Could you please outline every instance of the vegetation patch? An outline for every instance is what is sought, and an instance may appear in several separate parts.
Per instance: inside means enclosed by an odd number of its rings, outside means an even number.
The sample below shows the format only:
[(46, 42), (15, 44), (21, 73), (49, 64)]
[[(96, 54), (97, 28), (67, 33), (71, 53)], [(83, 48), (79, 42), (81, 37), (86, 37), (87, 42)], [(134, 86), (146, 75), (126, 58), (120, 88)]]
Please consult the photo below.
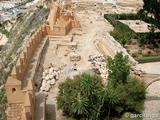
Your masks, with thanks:
[(5, 88), (3, 85), (2, 88), (0, 90), (0, 118), (5, 119), (5, 111), (7, 107), (7, 100), (5, 92)]
[(131, 39), (135, 37), (136, 33), (131, 29), (130, 29), (128, 25), (124, 24), (116, 19), (114, 19), (116, 18), (111, 16), (113, 15), (105, 14), (104, 17), (114, 26), (114, 30), (109, 33), (119, 42), (123, 45), (125, 45), (125, 44), (130, 42)]
[(142, 81), (141, 83), (137, 78), (130, 76), (130, 67), (128, 64), (128, 58), (127, 56), (123, 56), (122, 53), (117, 53), (114, 59), (113, 59), (109, 57), (108, 60), (108, 64), (107, 66), (109, 70), (108, 83), (107, 85), (102, 83), (102, 78), (96, 75), (92, 75), (84, 73), (76, 76), (72, 79), (71, 78), (67, 78), (67, 80), (59, 85), (59, 93), (57, 97), (58, 110), (60, 108), (67, 117), (66, 120), (83, 120), (87, 119), (92, 120), (100, 120), (116, 118), (121, 118), (122, 116), (122, 120), (125, 120), (123, 114), (127, 112), (134, 113), (141, 113), (144, 107), (144, 101), (146, 97), (145, 85)]
[(140, 63), (143, 63), (156, 62), (160, 61), (160, 56), (154, 56), (150, 57), (146, 57), (136, 58), (134, 59)]
[[(147, 56), (149, 57), (147, 58), (148, 60), (150, 55), (151, 56), (150, 60), (153, 60), (152, 55), (156, 55), (156, 56), (160, 55), (160, 53), (158, 52), (157, 52), (160, 46), (159, 44), (160, 42), (160, 32), (155, 32), (155, 28), (159, 25), (155, 24), (155, 20), (151, 17), (147, 16), (147, 14), (144, 10), (140, 10), (137, 14), (106, 14), (104, 15), (105, 19), (106, 19), (113, 25), (114, 29), (114, 30), (109, 33), (120, 43), (127, 49), (127, 51), (131, 52), (131, 55), (136, 58), (138, 59), (135, 59), (139, 61), (139, 59), (137, 58)], [(151, 31), (149, 32), (144, 32), (142, 33), (133, 31), (129, 26), (119, 21), (120, 20), (142, 20), (146, 22), (151, 24), (151, 26), (148, 26), (148, 29)], [(131, 48), (130, 47), (130, 46), (134, 46), (136, 50), (138, 51), (133, 53)], [(160, 59), (156, 59), (155, 61), (159, 60)], [(141, 50), (143, 52), (138, 52)], [(145, 53), (145, 50), (149, 52), (147, 53), (146, 51)], [(134, 41), (138, 41), (137, 43)], [(127, 45), (129, 47), (126, 47)], [(151, 54), (149, 54), (150, 51)], [(135, 23), (138, 24), (140, 23)], [(144, 59), (143, 57), (142, 59)], [(136, 47), (137, 46), (139, 47)], [(151, 47), (152, 46), (154, 47)], [(155, 54), (152, 54), (153, 53)], [(147, 63), (147, 60), (146, 61)]]

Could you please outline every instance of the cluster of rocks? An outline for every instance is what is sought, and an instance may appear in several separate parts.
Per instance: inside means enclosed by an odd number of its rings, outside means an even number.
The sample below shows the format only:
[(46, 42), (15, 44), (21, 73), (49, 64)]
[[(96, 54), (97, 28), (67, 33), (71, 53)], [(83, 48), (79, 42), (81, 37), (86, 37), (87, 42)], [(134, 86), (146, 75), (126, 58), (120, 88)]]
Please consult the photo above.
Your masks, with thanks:
[(70, 61), (80, 61), (81, 60), (81, 56), (78, 54), (73, 52), (71, 53), (70, 54)]
[(94, 73), (95, 71), (97, 75), (98, 74), (102, 77), (104, 81), (106, 81), (108, 77), (108, 71), (106, 67), (107, 64), (106, 61), (105, 57), (101, 54), (97, 55), (93, 55), (89, 56), (89, 60), (93, 66)]
[(48, 92), (50, 89), (56, 82), (59, 78), (61, 71), (61, 70), (55, 67), (51, 66), (49, 67), (43, 71), (42, 76), (42, 86), (40, 87), (40, 91), (43, 91)]
[(8, 39), (4, 34), (0, 33), (0, 46), (3, 45), (5, 45), (7, 43)]

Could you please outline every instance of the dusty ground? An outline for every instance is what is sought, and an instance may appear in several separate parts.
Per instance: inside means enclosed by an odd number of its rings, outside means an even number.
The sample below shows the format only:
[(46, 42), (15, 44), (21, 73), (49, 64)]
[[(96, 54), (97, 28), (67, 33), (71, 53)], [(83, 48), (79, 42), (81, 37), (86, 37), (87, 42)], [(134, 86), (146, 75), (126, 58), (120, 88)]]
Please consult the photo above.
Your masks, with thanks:
[(138, 63), (137, 68), (140, 69), (146, 73), (151, 74), (160, 74), (160, 62), (152, 62), (154, 63), (149, 63), (139, 64)]
[(7, 43), (8, 39), (6, 36), (0, 33), (0, 45), (5, 45)]
[[(152, 118), (147, 117), (143, 119), (146, 120), (160, 120), (160, 91), (159, 93), (160, 89), (160, 81), (158, 81), (150, 85), (147, 89), (147, 98), (145, 102), (145, 108), (143, 112), (143, 114), (150, 115), (151, 117)], [(150, 82), (152, 79), (160, 76), (160, 62), (156, 62), (152, 63), (139, 64), (136, 66), (139, 70), (140, 69), (146, 73), (145, 77), (144, 75), (145, 81), (146, 83)]]
[[(77, 48), (76, 53), (78, 53), (81, 57), (81, 59), (77, 64), (78, 71), (76, 71), (68, 72), (68, 74), (61, 74), (61, 75), (60, 79), (56, 82), (55, 86), (52, 88), (48, 94), (47, 101), (46, 100), (47, 108), (47, 116), (48, 120), (59, 120), (63, 118), (63, 117), (60, 111), (57, 111), (56, 101), (56, 97), (58, 93), (58, 87), (59, 83), (63, 82), (67, 76), (71, 77), (75, 75), (76, 74), (81, 73), (90, 69), (91, 69), (91, 64), (88, 60), (90, 55), (99, 54), (98, 50), (96, 49), (94, 41), (95, 41), (95, 37), (103, 31), (104, 29), (110, 31), (112, 28), (113, 30), (112, 26), (105, 22), (104, 19), (101, 21), (96, 21), (95, 16), (98, 16), (97, 13), (96, 13), (92, 11), (88, 11), (86, 17), (86, 14), (80, 12), (78, 15), (79, 18), (81, 23), (81, 28), (72, 30), (68, 35), (62, 38), (61, 37), (53, 39), (56, 40), (61, 41), (70, 37), (73, 35), (73, 42), (77, 43)], [(65, 66), (63, 70), (64, 71), (68, 69), (68, 71), (70, 71), (70, 70), (74, 63), (69, 61), (69, 55), (67, 56), (65, 56), (66, 51), (72, 52), (70, 51), (72, 51), (69, 46), (61, 46), (56, 49), (56, 45), (57, 43), (55, 40), (54, 42), (52, 37), (49, 41), (49, 44), (46, 49), (42, 60), (41, 63), (44, 68), (45, 68), (51, 63), (56, 64), (56, 66)], [(63, 44), (65, 42), (62, 42), (62, 43)], [(52, 114), (51, 112), (52, 110)]]
[[(68, 70), (69, 72), (65, 74), (66, 73), (62, 73), (59, 79), (56, 83), (47, 94), (48, 94), (46, 102), (46, 114), (47, 120), (59, 120), (64, 119), (64, 117), (61, 112), (61, 111), (57, 110), (56, 101), (56, 97), (58, 93), (58, 86), (60, 83), (65, 81), (66, 77), (70, 77), (74, 76), (74, 75), (88, 70), (91, 69), (91, 65), (88, 61), (88, 59), (89, 55), (100, 54), (95, 45), (97, 41), (103, 39), (104, 33), (107, 33), (106, 38), (108, 45), (107, 43), (108, 53), (106, 54), (110, 55), (112, 53), (109, 51), (113, 51), (116, 49), (120, 48), (120, 46), (115, 46), (114, 48), (114, 45), (116, 45), (114, 41), (110, 36), (107, 36), (109, 31), (110, 31), (114, 28), (107, 22), (106, 22), (100, 14), (100, 11), (94, 11), (94, 9), (88, 10), (90, 8), (87, 8), (87, 10), (84, 9), (78, 12), (77, 15), (78, 19), (79, 19), (81, 24), (81, 28), (79, 29), (75, 29), (70, 32), (69, 35), (62, 38), (56, 38), (57, 41), (61, 41), (63, 39), (68, 39), (68, 37), (72, 37), (73, 35), (73, 42), (77, 42), (77, 46), (76, 53), (78, 53), (81, 57), (81, 59), (77, 64), (78, 71), (72, 71), (70, 70), (73, 65), (73, 62), (70, 62), (69, 57), (70, 56), (65, 56), (66, 52), (67, 51), (71, 52), (72, 51), (69, 46), (62, 46), (57, 49), (56, 50), (57, 45), (56, 47), (57, 42), (52, 39), (49, 40), (49, 43), (45, 51), (43, 58), (41, 62), (42, 66), (46, 67), (51, 63), (56, 64), (56, 66), (65, 66), (62, 71)], [(155, 100), (159, 100), (159, 95), (157, 91), (159, 86), (159, 85), (155, 83), (148, 88), (148, 96), (154, 96), (152, 97), (147, 97), (147, 100), (145, 104), (145, 109), (144, 113), (151, 113), (155, 114), (158, 113), (160, 107), (157, 107), (159, 103), (159, 102)], [(158, 88), (155, 91), (154, 88)], [(104, 13), (103, 9), (101, 12)], [(127, 12), (126, 9), (125, 12)]]
[(151, 118), (147, 117), (143, 119), (146, 120), (160, 120), (160, 91), (159, 93), (160, 89), (160, 81), (153, 83), (147, 90), (147, 100), (145, 102), (145, 111), (144, 109), (143, 114), (149, 115), (153, 116)]
[[(136, 32), (150, 32), (150, 29), (149, 31), (148, 26), (151, 26), (151, 24), (149, 24), (143, 21), (137, 20), (120, 20), (120, 22), (121, 22), (128, 25), (130, 28)], [(155, 32), (160, 32), (160, 30), (159, 29), (155, 29)]]

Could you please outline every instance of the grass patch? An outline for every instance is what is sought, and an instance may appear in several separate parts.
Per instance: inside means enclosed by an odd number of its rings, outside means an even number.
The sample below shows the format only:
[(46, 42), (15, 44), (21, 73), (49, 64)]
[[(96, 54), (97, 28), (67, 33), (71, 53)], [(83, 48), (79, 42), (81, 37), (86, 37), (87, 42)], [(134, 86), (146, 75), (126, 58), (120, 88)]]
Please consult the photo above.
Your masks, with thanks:
[(9, 36), (9, 32), (3, 27), (0, 27), (0, 32), (8, 37)]
[[(124, 45), (129, 43), (131, 40), (132, 39), (138, 39), (141, 44), (141, 45), (148, 44), (153, 44), (154, 47), (157, 47), (157, 41), (155, 41), (160, 39), (160, 32), (154, 32), (154, 31), (142, 33), (135, 32), (127, 25), (119, 21), (120, 20), (142, 20), (148, 23), (153, 24), (155, 23), (154, 19), (146, 15), (146, 14), (142, 12), (144, 11), (140, 11), (136, 14), (106, 14), (105, 13), (104, 18), (107, 19), (114, 28), (114, 30), (110, 32), (110, 35), (114, 37), (115, 39), (116, 40), (124, 46)], [(137, 58), (138, 55), (136, 54), (132, 54), (132, 55), (139, 63), (154, 62), (160, 61), (160, 56), (148, 57)], [(138, 22), (137, 24), (139, 24)], [(141, 52), (140, 50), (139, 52)]]
[(119, 42), (123, 45), (123, 46), (131, 41), (131, 39), (135, 37), (136, 35), (136, 34), (133, 30), (129, 28), (129, 26), (119, 21), (114, 17), (112, 16), (114, 15), (105, 14), (104, 17), (114, 26), (114, 30), (109, 33)]
[(150, 57), (146, 57), (136, 58), (134, 59), (140, 63), (143, 63), (156, 62), (160, 61), (160, 56), (154, 56)]
[(7, 107), (7, 100), (5, 92), (5, 87), (3, 86), (1, 90), (0, 88), (0, 118), (4, 119), (5, 117), (5, 111)]
[(141, 20), (151, 24), (154, 24), (155, 22), (153, 18), (148, 16), (144, 13), (142, 13), (144, 12), (140, 10), (137, 14), (133, 13), (125, 14), (126, 13), (118, 14), (109, 14), (110, 16), (116, 19), (121, 20)]

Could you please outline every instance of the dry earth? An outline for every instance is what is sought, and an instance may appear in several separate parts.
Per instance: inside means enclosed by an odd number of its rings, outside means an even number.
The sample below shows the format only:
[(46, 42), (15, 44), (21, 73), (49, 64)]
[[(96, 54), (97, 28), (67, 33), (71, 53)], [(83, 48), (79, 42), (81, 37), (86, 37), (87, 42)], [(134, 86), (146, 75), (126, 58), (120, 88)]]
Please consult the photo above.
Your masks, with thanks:
[[(149, 24), (143, 21), (137, 20), (120, 20), (120, 22), (121, 22), (128, 25), (130, 28), (136, 32), (150, 32), (150, 29), (149, 31), (148, 26), (151, 26), (151, 24)], [(155, 32), (160, 32), (160, 30), (159, 29), (155, 29)]]
[[(45, 68), (51, 63), (55, 64), (57, 66), (61, 66), (62, 68), (62, 72), (59, 79), (57, 80), (55, 85), (51, 88), (49, 92), (45, 92), (48, 96), (47, 95), (46, 106), (47, 120), (59, 120), (64, 119), (64, 115), (63, 117), (61, 110), (57, 110), (56, 99), (56, 97), (58, 93), (58, 86), (60, 83), (65, 81), (66, 77), (72, 77), (77, 74), (90, 70), (92, 68), (91, 64), (88, 60), (90, 55), (100, 54), (96, 46), (97, 41), (102, 40), (103, 40), (107, 43), (106, 50), (109, 51), (105, 53), (112, 56), (112, 52), (116, 50), (117, 49), (122, 50), (122, 49), (111, 36), (108, 35), (109, 31), (113, 30), (113, 28), (108, 22), (103, 19), (103, 13), (107, 12), (101, 9), (96, 11), (92, 8), (91, 9), (87, 8), (87, 10), (83, 9), (78, 12), (77, 11), (77, 16), (80, 21), (81, 25), (81, 28), (72, 30), (67, 36), (63, 37), (50, 38), (49, 43), (45, 51), (43, 58), (41, 62), (42, 66)], [(149, 114), (159, 114), (160, 107), (158, 107), (159, 103), (159, 98), (160, 94), (156, 91), (159, 89), (159, 82), (152, 84), (148, 89), (147, 99), (145, 103), (145, 108), (144, 113)], [(77, 66), (78, 70), (76, 71), (72, 71), (71, 68), (72, 68), (74, 63), (69, 60), (69, 54), (74, 51), (73, 50), (67, 42), (68, 45), (62, 45), (58, 47), (55, 45), (60, 43), (56, 41), (61, 41), (60, 44), (67, 44), (63, 41), (64, 39), (70, 41), (68, 40), (73, 39), (73, 42), (77, 44), (77, 48), (75, 52), (79, 54), (81, 56), (81, 60), (77, 62)], [(138, 69), (150, 70), (150, 66), (149, 68), (139, 65)], [(120, 8), (119, 10), (119, 7), (115, 10), (122, 12)], [(123, 9), (123, 12), (127, 12), (128, 7), (127, 9)], [(158, 68), (154, 71), (157, 73), (159, 68), (155, 65)], [(114, 12), (114, 7), (112, 12)], [(138, 9), (136, 8), (135, 12)], [(146, 119), (144, 120), (148, 120), (150, 119)], [(104, 38), (105, 35), (105, 40)]]
[[(53, 37), (49, 38), (49, 43), (44, 53), (43, 57), (41, 61), (41, 65), (45, 68), (47, 68), (51, 62), (57, 67), (61, 67), (62, 71), (58, 80), (57, 80), (55, 85), (51, 88), (49, 92), (41, 92), (47, 94), (46, 105), (46, 114), (47, 120), (60, 120), (65, 119), (61, 111), (57, 109), (56, 101), (56, 97), (58, 93), (58, 86), (60, 83), (65, 81), (66, 77), (72, 77), (77, 74), (90, 70), (92, 67), (91, 63), (88, 60), (90, 55), (100, 54), (100, 53), (96, 46), (96, 43), (101, 40), (105, 41), (106, 45), (106, 51), (107, 55), (112, 56), (113, 52), (123, 50), (121, 46), (109, 35), (109, 31), (113, 30), (113, 28), (108, 22), (104, 20), (103, 15), (105, 13), (126, 13), (130, 12), (135, 13), (139, 8), (139, 6), (130, 7), (124, 6), (119, 2), (125, 3), (130, 2), (130, 4), (135, 3), (135, 0), (107, 0), (112, 4), (101, 8), (101, 5), (97, 6), (97, 8), (93, 6), (88, 5), (89, 6), (80, 10), (76, 13), (79, 20), (81, 24), (81, 28), (77, 29), (73, 29), (67, 36), (61, 37)], [(148, 91), (147, 95), (147, 99), (145, 103), (145, 109), (143, 113), (150, 114), (156, 114), (160, 115), (160, 93), (157, 91), (160, 91), (160, 82), (156, 82), (150, 86), (147, 90)], [(160, 74), (159, 67), (160, 63), (151, 63), (147, 64), (141, 64), (136, 67), (147, 73), (156, 74)], [(74, 62), (71, 62), (69, 58), (69, 54), (75, 50), (72, 49), (70, 44), (76, 44), (77, 48), (75, 52), (81, 56), (81, 60), (77, 62), (77, 66), (78, 70), (73, 72), (71, 69), (73, 66)], [(90, 2), (94, 4), (95, 0), (83, 0), (74, 2), (79, 4), (79, 3), (87, 5)], [(158, 119), (149, 119), (147, 118), (143, 120), (160, 120)], [(73, 38), (73, 42), (66, 42), (63, 40), (69, 41)], [(136, 1), (138, 5), (142, 0)], [(57, 47), (57, 44), (61, 44), (61, 45)], [(145, 27), (142, 29), (146, 29), (146, 25)], [(40, 77), (36, 79), (41, 79)], [(102, 1), (97, 1), (100, 2)], [(135, 21), (134, 24), (135, 26)]]

